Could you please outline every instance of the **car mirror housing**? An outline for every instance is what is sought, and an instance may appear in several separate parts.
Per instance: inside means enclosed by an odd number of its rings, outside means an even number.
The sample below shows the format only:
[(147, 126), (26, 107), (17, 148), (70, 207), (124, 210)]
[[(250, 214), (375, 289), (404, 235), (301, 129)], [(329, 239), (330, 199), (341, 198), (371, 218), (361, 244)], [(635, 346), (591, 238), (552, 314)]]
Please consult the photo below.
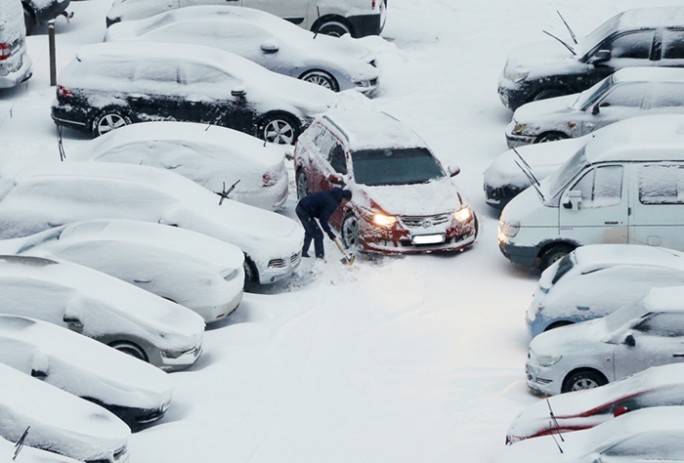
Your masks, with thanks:
[(454, 177), (460, 173), (461, 171), (460, 167), (455, 165), (453, 165), (448, 167), (448, 173), (450, 177)]
[(279, 47), (278, 43), (274, 40), (269, 40), (261, 44), (261, 50), (265, 53), (269, 54), (278, 52), (279, 51)]
[(600, 109), (599, 104), (595, 104), (592, 108), (591, 114), (594, 115), (598, 115), (600, 113)]
[(565, 209), (575, 210), (575, 211), (579, 210), (581, 201), (581, 191), (574, 190), (568, 192), (564, 195), (562, 199), (562, 204)]
[(624, 344), (630, 347), (634, 347), (636, 344), (634, 336), (632, 334), (628, 334), (625, 338), (624, 340)]
[(611, 58), (611, 50), (607, 50), (603, 49), (605, 50), (598, 50), (590, 59), (590, 63), (595, 65), (596, 64), (600, 64), (604, 62), (609, 61)]

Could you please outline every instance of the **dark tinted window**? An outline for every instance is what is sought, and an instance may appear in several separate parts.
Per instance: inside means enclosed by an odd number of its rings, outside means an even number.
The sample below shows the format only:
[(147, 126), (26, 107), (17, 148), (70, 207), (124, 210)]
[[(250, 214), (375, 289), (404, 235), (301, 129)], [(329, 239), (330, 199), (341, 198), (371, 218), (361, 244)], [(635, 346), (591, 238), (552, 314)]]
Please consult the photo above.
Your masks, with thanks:
[(654, 33), (651, 31), (639, 31), (624, 34), (617, 37), (609, 44), (612, 59), (619, 58), (648, 59), (650, 56)]
[(335, 143), (335, 144), (330, 152), (329, 161), (333, 169), (337, 172), (341, 174), (347, 174), (347, 170), (345, 152), (343, 147), (339, 143)]
[(664, 32), (663, 37), (663, 59), (684, 59), (684, 30), (669, 30)]
[(399, 185), (425, 183), (445, 176), (443, 169), (431, 153), (425, 148), (388, 148), (386, 149), (363, 150), (352, 153), (353, 170), (356, 183), (372, 186), (381, 185)]

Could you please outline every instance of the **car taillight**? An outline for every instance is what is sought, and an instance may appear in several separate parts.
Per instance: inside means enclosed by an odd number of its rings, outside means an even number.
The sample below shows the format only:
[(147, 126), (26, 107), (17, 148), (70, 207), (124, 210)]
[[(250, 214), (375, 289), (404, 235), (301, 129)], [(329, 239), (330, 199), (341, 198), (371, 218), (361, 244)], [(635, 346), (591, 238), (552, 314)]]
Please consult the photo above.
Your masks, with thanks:
[(9, 43), (5, 42), (0, 42), (0, 61), (3, 61), (8, 59), (11, 55), (11, 48)]
[(61, 85), (57, 85), (56, 90), (57, 96), (60, 97), (64, 98), (73, 97), (73, 92), (69, 89)]
[(377, 0), (371, 0), (371, 8), (374, 10), (376, 8), (377, 4)]
[(266, 187), (274, 185), (277, 183), (277, 177), (271, 173), (267, 172), (262, 175), (262, 186)]

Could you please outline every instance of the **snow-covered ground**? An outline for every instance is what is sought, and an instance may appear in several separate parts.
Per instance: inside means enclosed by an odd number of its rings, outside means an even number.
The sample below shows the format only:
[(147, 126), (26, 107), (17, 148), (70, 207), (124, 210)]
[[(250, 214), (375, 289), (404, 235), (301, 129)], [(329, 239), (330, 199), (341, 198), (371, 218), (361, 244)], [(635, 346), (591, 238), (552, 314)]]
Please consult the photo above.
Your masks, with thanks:
[[(624, 9), (645, 5), (639, 0), (390, 0), (385, 44), (370, 41), (379, 48), (383, 76), (377, 104), (410, 124), (447, 164), (459, 164), (463, 172), (456, 178), (480, 216), (480, 238), (472, 249), (457, 256), (418, 256), (357, 261), (351, 269), (340, 264), (333, 244), (326, 241), (328, 261), (312, 274), (302, 267), (295, 280), (259, 295), (245, 295), (244, 302), (229, 321), (206, 332), (204, 355), (192, 370), (171, 375), (177, 387), (174, 400), (163, 422), (131, 437), (131, 463), (242, 462), (246, 463), (453, 462), (465, 457), (473, 461), (492, 462), (504, 447), (505, 432), (511, 419), (524, 407), (538, 400), (527, 392), (524, 377), (524, 361), (528, 340), (524, 318), (538, 276), (513, 268), (499, 252), (496, 241), (497, 216), (484, 202), (481, 174), (495, 156), (506, 149), (504, 128), (511, 115), (498, 100), (495, 85), (512, 46), (535, 40), (551, 40), (540, 29), (568, 37), (556, 11), (560, 10), (579, 35), (586, 34), (608, 17)], [(34, 62), (34, 77), (16, 89), (0, 92), (0, 159), (36, 154), (58, 159), (56, 131), (48, 112), (55, 90), (49, 86), (47, 34), (28, 38), (29, 51)], [(72, 1), (73, 21), (57, 20), (57, 63), (63, 68), (79, 45), (102, 41), (109, 0)], [(73, 132), (65, 132), (66, 153), (88, 138)], [(295, 194), (293, 184), (284, 214), (294, 217)], [(651, 0), (648, 5), (678, 5), (681, 1)]]

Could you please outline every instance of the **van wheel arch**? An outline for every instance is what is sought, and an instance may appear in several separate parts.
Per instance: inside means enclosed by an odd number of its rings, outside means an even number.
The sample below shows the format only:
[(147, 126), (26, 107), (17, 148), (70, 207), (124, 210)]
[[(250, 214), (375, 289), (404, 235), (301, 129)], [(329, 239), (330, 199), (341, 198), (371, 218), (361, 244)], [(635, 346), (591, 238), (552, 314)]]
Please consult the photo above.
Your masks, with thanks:
[(573, 251), (578, 245), (568, 242), (562, 241), (560, 242), (555, 242), (545, 245), (540, 252), (538, 256), (538, 261), (539, 269), (541, 272), (564, 256)]
[(339, 36), (349, 33), (353, 38), (354, 32), (353, 28), (347, 19), (338, 15), (324, 15), (316, 20), (312, 27), (312, 31), (328, 35)]

